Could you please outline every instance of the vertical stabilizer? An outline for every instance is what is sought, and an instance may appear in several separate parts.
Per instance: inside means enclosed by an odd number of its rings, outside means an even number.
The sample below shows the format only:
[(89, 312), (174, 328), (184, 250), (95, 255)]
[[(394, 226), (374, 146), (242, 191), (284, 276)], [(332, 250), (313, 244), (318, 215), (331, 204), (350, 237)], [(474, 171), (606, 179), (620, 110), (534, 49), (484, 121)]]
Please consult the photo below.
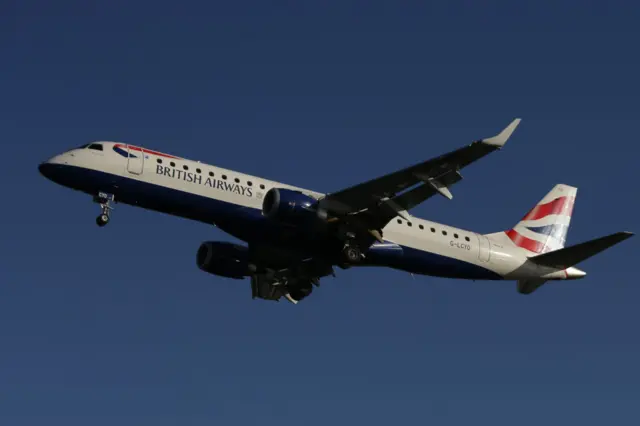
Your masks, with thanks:
[[(503, 233), (513, 244), (526, 250), (532, 255), (550, 252), (564, 247), (578, 188), (562, 184), (558, 184), (543, 198), (512, 228)], [(500, 240), (507, 240), (503, 236)]]

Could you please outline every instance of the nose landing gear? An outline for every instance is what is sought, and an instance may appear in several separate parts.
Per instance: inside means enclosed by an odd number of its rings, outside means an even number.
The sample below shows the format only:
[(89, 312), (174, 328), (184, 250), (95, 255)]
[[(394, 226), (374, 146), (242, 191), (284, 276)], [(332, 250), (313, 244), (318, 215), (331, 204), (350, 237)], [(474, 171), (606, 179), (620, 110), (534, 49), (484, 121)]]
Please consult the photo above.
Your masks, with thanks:
[(101, 227), (105, 226), (110, 220), (110, 213), (114, 208), (110, 205), (114, 200), (114, 195), (100, 192), (95, 198), (94, 196), (94, 202), (99, 203), (101, 209), (101, 213), (96, 219), (96, 224)]

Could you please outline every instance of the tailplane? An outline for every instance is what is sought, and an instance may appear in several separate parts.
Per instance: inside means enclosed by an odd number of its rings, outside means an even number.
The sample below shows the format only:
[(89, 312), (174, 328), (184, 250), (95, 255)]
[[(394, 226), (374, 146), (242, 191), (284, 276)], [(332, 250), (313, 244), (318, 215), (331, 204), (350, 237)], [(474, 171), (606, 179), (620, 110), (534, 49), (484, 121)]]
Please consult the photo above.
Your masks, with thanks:
[(562, 184), (557, 184), (511, 229), (501, 232), (487, 235), (487, 237), (497, 240), (504, 241), (527, 250), (530, 256), (534, 256), (564, 248), (578, 188)]
[[(619, 232), (613, 234), (588, 241), (568, 247), (530, 257), (529, 260), (540, 267), (564, 272), (564, 279), (570, 280), (583, 278), (587, 273), (575, 267), (575, 265), (635, 235), (630, 232)], [(553, 278), (542, 277), (517, 280), (517, 291), (522, 294), (531, 294), (544, 284), (551, 279), (558, 279), (557, 277)]]
[(635, 235), (630, 232), (619, 232), (613, 234), (588, 241), (565, 248), (531, 257), (530, 260), (538, 265), (562, 270), (566, 270), (583, 261)]

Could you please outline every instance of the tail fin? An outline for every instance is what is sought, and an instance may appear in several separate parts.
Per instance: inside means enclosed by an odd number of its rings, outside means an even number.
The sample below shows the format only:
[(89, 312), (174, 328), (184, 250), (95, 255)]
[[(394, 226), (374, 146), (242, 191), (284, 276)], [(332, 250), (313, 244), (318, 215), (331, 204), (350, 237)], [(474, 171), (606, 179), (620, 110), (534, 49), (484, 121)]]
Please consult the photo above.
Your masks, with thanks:
[(490, 239), (503, 244), (511, 244), (526, 250), (529, 263), (543, 269), (538, 277), (534, 276), (527, 278), (519, 279), (517, 285), (518, 292), (529, 295), (550, 280), (566, 279), (570, 280), (582, 278), (587, 274), (573, 266), (633, 236), (631, 232), (620, 232), (564, 248), (577, 194), (577, 187), (561, 184), (557, 184), (510, 230), (485, 235)]
[(578, 188), (562, 184), (558, 184), (547, 194), (511, 229), (499, 234), (505, 235), (514, 244), (528, 251), (533, 255), (550, 252), (564, 247)]

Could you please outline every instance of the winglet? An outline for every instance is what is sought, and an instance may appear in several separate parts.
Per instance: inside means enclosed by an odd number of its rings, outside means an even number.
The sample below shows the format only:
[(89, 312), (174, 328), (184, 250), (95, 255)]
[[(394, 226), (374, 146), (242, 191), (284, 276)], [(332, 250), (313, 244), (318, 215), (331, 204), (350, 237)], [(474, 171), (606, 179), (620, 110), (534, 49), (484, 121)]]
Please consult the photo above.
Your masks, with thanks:
[(510, 123), (501, 133), (495, 136), (481, 140), (485, 143), (500, 148), (504, 145), (520, 123), (521, 119), (517, 118)]

